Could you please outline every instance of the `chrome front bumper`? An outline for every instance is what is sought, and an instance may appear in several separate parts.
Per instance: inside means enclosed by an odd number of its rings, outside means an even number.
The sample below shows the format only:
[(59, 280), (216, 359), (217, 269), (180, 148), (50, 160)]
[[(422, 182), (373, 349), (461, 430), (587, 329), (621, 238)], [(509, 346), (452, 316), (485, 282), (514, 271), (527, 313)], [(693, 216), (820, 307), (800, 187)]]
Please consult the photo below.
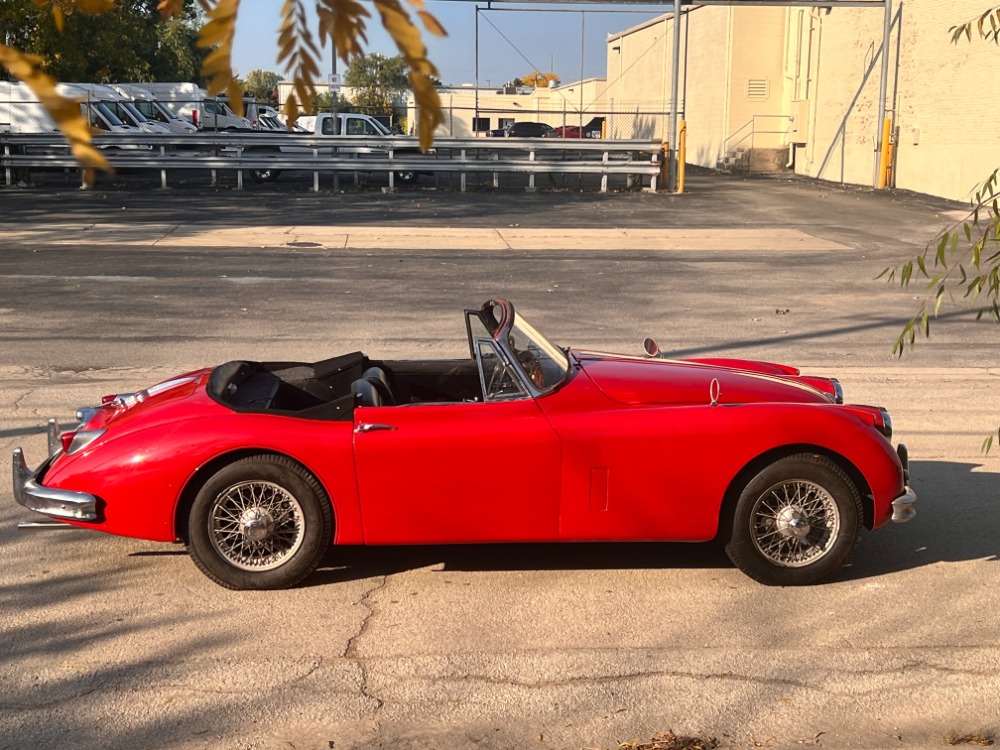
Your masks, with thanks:
[(17, 503), (31, 510), (54, 518), (87, 521), (97, 521), (97, 498), (91, 494), (66, 490), (49, 488), (36, 483), (36, 473), (28, 468), (23, 452), (20, 448), (16, 448), (13, 453), (12, 469), (13, 477), (12, 485), (14, 497)]
[(892, 502), (893, 511), (891, 521), (898, 523), (909, 521), (916, 516), (915, 503), (917, 498), (916, 494), (909, 485), (910, 477), (908, 463), (908, 452), (905, 444), (900, 444), (897, 448), (897, 454), (902, 465), (904, 478), (904, 494)]

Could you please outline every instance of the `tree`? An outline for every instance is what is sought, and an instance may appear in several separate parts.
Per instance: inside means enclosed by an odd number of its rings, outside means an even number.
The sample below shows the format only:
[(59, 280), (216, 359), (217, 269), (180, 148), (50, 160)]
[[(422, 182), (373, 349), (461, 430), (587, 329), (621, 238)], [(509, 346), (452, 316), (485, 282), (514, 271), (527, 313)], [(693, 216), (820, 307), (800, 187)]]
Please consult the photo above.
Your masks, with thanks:
[(354, 90), (354, 104), (373, 114), (388, 114), (393, 113), (407, 87), (406, 63), (401, 55), (386, 57), (378, 53), (358, 56), (350, 65), (343, 82)]
[(560, 82), (560, 77), (556, 74), (552, 72), (545, 73), (537, 71), (531, 71), (526, 75), (519, 79), (522, 84), (533, 88), (546, 87), (553, 81), (557, 86)]
[(277, 73), (256, 68), (248, 73), (242, 87), (246, 94), (253, 97), (260, 103), (277, 104), (276, 88), (282, 77)]
[[(981, 184), (973, 199), (967, 216), (942, 230), (917, 256), (896, 267), (886, 268), (880, 275), (905, 288), (916, 278), (924, 280), (927, 292), (917, 312), (904, 327), (894, 345), (893, 353), (902, 356), (907, 346), (914, 347), (918, 331), (929, 337), (931, 317), (936, 317), (946, 297), (960, 296), (979, 306), (977, 320), (986, 317), (1000, 324), (1000, 169), (997, 169)], [(967, 41), (972, 41), (974, 31), (984, 40), (1000, 44), (1000, 6), (988, 10), (978, 17), (951, 28), (952, 42), (957, 44), (964, 36)], [(983, 451), (988, 452), (993, 445), (994, 434), (984, 440)], [(995, 436), (1000, 438), (1000, 428)]]
[[(67, 23), (73, 16), (90, 17), (133, 9), (158, 10), (161, 20), (182, 19), (190, 15), (193, 0), (29, 0), (4, 0), (2, 12), (12, 11), (12, 26), (5, 25), (0, 50), (0, 67), (32, 89), (61, 129), (78, 161), (86, 168), (85, 181), (92, 182), (94, 168), (109, 168), (104, 156), (91, 144), (91, 132), (77, 103), (59, 94), (45, 57), (31, 50), (31, 40), (40, 35), (44, 24), (51, 23), (64, 45), (75, 40)], [(315, 95), (314, 81), (319, 80), (319, 46), (329, 41), (345, 64), (362, 54), (370, 11), (356, 0), (316, 0), (318, 27), (315, 33), (308, 23), (305, 0), (285, 0), (279, 32), (278, 64), (284, 64), (295, 86), (283, 109), (292, 123)], [(421, 112), (418, 131), (422, 148), (429, 148), (435, 128), (444, 120), (434, 80), (438, 73), (429, 59), (419, 30), (400, 0), (371, 0), (384, 28), (395, 42), (407, 66), (409, 83)], [(196, 46), (206, 53), (200, 67), (210, 95), (226, 94), (237, 112), (242, 113), (242, 90), (232, 70), (232, 47), (241, 0), (195, 0), (204, 12)], [(444, 37), (445, 31), (432, 14), (423, 9), (423, 0), (407, 0), (427, 32)], [(51, 18), (33, 28), (31, 16), (22, 25), (19, 11), (47, 8)], [(105, 42), (111, 47), (123, 47), (120, 36)]]
[[(133, 0), (119, 3), (99, 17), (67, 8), (59, 19), (31, 0), (4, 0), (0, 13), (0, 26), (6, 29), (6, 45), (40, 56), (46, 73), (60, 80), (91, 82), (166, 80), (192, 80), (191, 75), (198, 73), (205, 52), (197, 49), (197, 7), (194, 0), (187, 0), (187, 5), (179, 17), (163, 20), (156, 8), (156, 0)], [(129, 44), (122, 44), (121, 39), (129, 39)]]

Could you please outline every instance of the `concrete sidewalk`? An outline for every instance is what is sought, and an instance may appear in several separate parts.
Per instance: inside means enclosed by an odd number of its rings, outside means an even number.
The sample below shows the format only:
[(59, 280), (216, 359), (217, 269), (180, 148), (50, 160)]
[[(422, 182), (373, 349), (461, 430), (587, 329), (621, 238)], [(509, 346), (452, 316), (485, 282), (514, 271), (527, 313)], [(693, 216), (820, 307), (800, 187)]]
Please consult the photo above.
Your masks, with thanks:
[(379, 249), (396, 250), (419, 249), (500, 251), (505, 250), (681, 250), (808, 251), (847, 250), (847, 245), (819, 238), (797, 229), (781, 228), (696, 228), (598, 229), (493, 227), (484, 228), (407, 226), (284, 226), (254, 227), (252, 231), (243, 226), (202, 226), (186, 224), (137, 224), (96, 223), (88, 224), (10, 226), (0, 229), (0, 243), (63, 245), (210, 247), (289, 247), (335, 249)]

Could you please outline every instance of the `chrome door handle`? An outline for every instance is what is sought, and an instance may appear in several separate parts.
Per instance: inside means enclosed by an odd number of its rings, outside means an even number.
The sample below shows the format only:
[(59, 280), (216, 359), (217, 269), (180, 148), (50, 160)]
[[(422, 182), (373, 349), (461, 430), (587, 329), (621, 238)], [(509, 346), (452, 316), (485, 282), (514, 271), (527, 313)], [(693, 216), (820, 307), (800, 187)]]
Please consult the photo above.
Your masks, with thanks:
[(354, 431), (356, 433), (365, 433), (377, 431), (394, 431), (398, 429), (394, 426), (385, 424), (371, 423), (358, 423)]

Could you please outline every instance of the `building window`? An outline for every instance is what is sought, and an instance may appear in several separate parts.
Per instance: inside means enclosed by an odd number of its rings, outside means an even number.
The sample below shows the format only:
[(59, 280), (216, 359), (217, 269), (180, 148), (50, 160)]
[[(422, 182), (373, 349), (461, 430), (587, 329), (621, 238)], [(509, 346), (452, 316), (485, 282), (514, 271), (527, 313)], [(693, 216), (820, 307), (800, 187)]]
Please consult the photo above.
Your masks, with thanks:
[(502, 129), (507, 127), (515, 122), (515, 118), (509, 117), (502, 117), (498, 119), (498, 127)]
[(472, 126), (473, 132), (486, 132), (490, 130), (490, 118), (486, 117), (474, 117), (472, 121)]
[(748, 100), (764, 101), (768, 99), (769, 91), (768, 79), (748, 79), (747, 84), (746, 95)]

